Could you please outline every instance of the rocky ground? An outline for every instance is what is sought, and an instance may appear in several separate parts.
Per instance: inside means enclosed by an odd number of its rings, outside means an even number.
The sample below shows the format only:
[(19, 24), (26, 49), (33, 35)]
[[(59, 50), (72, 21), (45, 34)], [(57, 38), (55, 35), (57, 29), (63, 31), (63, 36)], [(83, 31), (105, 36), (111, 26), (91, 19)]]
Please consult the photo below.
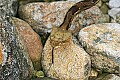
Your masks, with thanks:
[[(74, 17), (70, 27), (71, 32), (65, 32), (58, 29), (58, 28), (62, 23), (66, 13), (71, 6), (77, 2), (82, 1), (80, 0), (57, 1), (55, 2), (41, 2), (38, 0), (0, 0), (0, 80), (120, 80), (120, 4), (119, 0), (100, 0), (99, 3), (89, 9), (83, 11)], [(52, 38), (53, 42), (50, 40)], [(75, 31), (73, 30), (78, 29)], [(56, 37), (51, 37), (54, 36)]]

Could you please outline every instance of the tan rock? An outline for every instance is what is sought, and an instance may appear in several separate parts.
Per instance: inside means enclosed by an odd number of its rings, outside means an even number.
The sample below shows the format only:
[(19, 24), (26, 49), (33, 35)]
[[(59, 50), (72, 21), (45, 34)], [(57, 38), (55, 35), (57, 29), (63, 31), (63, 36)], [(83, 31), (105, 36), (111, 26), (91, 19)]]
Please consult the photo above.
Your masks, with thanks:
[(35, 70), (39, 70), (41, 68), (40, 65), (41, 65), (40, 62), (42, 50), (43, 48), (39, 35), (33, 31), (33, 30), (30, 26), (29, 24), (24, 21), (14, 17), (12, 18), (15, 23), (15, 25), (22, 36), (22, 37), (24, 40), (28, 50), (28, 52), (33, 63)]
[(42, 66), (45, 73), (48, 77), (57, 78), (55, 79), (64, 80), (87, 80), (89, 75), (91, 66), (90, 64), (91, 62), (88, 54), (79, 46), (73, 43), (72, 38), (72, 36), (70, 32), (65, 31), (61, 31), (61, 29), (57, 28), (53, 28), (53, 30), (44, 47), (42, 55)]
[(93, 67), (97, 69), (97, 71), (101, 71), (111, 73), (118, 73), (119, 75), (120, 71), (120, 24), (114, 23), (108, 23), (104, 24), (100, 24), (92, 25), (82, 29), (79, 33), (79, 41), (80, 41), (82, 45), (91, 56), (92, 64)]

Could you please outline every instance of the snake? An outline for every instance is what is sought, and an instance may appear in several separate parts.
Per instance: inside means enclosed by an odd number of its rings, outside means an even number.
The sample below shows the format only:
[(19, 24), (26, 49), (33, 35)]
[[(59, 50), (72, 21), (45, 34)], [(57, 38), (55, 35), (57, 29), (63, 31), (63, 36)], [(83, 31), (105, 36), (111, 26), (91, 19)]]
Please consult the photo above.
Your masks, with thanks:
[(61, 46), (63, 46), (68, 43), (69, 45), (69, 40), (71, 40), (72, 35), (71, 34), (68, 30), (74, 17), (79, 13), (82, 11), (83, 11), (92, 7), (97, 4), (100, 0), (83, 0), (85, 1), (81, 1), (73, 5), (67, 12), (64, 19), (62, 24), (57, 28), (53, 28), (51, 33), (50, 36), (50, 42), (52, 49), (52, 63), (54, 63), (54, 55), (53, 55), (55, 48), (57, 48)]
[(66, 14), (63, 22), (63, 23), (59, 26), (65, 30), (68, 30), (70, 25), (70, 24), (75, 16), (79, 13), (94, 6), (101, 0), (83, 0), (85, 1), (81, 1), (75, 4), (70, 8)]

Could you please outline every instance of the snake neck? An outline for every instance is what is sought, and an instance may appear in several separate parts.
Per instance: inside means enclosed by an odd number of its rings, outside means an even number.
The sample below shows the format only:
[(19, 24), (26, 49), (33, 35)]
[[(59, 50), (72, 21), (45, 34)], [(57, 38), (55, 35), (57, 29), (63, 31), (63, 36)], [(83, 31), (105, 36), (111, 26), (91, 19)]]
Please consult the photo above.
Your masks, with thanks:
[(86, 9), (90, 8), (96, 4), (96, 2), (97, 4), (99, 0), (84, 0), (86, 1), (82, 1), (77, 3), (70, 8), (66, 14), (63, 22), (60, 26), (63, 30), (68, 30), (71, 23), (75, 15), (76, 15), (82, 11), (86, 10)]

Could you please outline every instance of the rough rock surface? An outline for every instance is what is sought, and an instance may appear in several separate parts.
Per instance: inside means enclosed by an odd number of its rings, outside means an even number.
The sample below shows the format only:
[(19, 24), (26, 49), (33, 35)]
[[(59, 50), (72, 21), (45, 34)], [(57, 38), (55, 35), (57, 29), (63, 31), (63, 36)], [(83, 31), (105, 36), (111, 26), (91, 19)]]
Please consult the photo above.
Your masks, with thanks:
[(0, 17), (2, 15), (6, 15), (4, 14), (11, 16), (15, 16), (17, 12), (18, 4), (18, 0), (0, 0)]
[(114, 19), (116, 19), (116, 16), (119, 15), (120, 15), (120, 8), (112, 8), (112, 9), (108, 11), (108, 14)]
[(101, 71), (111, 73), (115, 73), (119, 74), (120, 72), (120, 34), (119, 36), (120, 32), (120, 24), (114, 23), (107, 23), (105, 24), (100, 24), (92, 25), (82, 29), (79, 33), (79, 41), (80, 41), (82, 45), (89, 54), (90, 54), (92, 62), (92, 66), (95, 68), (96, 68), (97, 71)]
[(37, 32), (34, 32), (32, 28), (31, 28), (29, 24), (24, 21), (14, 17), (12, 17), (12, 21), (13, 20), (15, 24), (14, 24), (17, 28), (21, 35), (24, 40), (25, 43), (29, 54), (34, 66), (35, 71), (36, 70), (40, 70), (40, 64), (41, 66), (40, 62), (42, 50), (43, 48), (40, 38), (38, 34), (35, 33)]
[[(20, 7), (19, 12), (19, 16), (30, 24), (35, 31), (42, 34), (43, 33), (48, 33), (46, 32), (50, 33), (52, 28), (53, 27), (60, 26), (61, 22), (62, 23), (66, 13), (70, 7), (74, 4), (75, 4), (75, 2), (65, 1), (59, 1), (61, 2), (57, 1), (59, 2), (44, 3), (40, 2), (42, 3), (31, 3)], [(80, 14), (76, 16), (72, 23), (71, 28), (72, 30), (76, 28), (75, 27), (79, 30), (81, 27), (79, 26), (84, 26), (89, 25), (95, 23), (105, 22), (109, 22), (109, 20), (108, 16), (103, 15), (99, 8), (95, 6), (91, 8), (85, 11), (84, 11)]]
[(120, 8), (120, 1), (118, 0), (110, 0), (109, 3), (109, 7), (112, 8)]
[(2, 58), (3, 58), (1, 62), (0, 69), (0, 80), (25, 80), (25, 79), (29, 80), (30, 76), (31, 77), (33, 70), (33, 66), (25, 47), (23, 39), (22, 40), (21, 36), (16, 28), (12, 23), (13, 23), (9, 17), (2, 16), (1, 18), (0, 16), (0, 44), (2, 48), (2, 56), (3, 54)]
[(104, 74), (99, 76), (97, 76), (99, 77), (94, 80), (120, 80), (120, 77), (114, 74)]
[[(48, 77), (50, 77), (61, 80), (87, 80), (89, 75), (91, 64), (89, 63), (91, 63), (89, 55), (83, 50), (85, 49), (79, 48), (81, 47), (73, 43), (72, 39), (72, 35), (69, 33), (65, 32), (65, 35), (64, 32), (60, 33), (57, 28), (53, 28), (53, 30), (50, 36), (51, 36), (58, 32), (59, 35), (54, 36), (56, 37), (51, 37), (51, 38), (49, 37), (44, 47), (42, 55), (42, 66), (45, 73)], [(51, 39), (55, 39), (54, 40), (52, 44)], [(62, 33), (64, 36), (65, 37), (61, 37)], [(59, 41), (63, 40), (64, 41), (60, 43)], [(54, 47), (52, 46), (57, 45)], [(50, 45), (53, 44), (55, 45)], [(65, 36), (66, 34), (66, 38)]]

